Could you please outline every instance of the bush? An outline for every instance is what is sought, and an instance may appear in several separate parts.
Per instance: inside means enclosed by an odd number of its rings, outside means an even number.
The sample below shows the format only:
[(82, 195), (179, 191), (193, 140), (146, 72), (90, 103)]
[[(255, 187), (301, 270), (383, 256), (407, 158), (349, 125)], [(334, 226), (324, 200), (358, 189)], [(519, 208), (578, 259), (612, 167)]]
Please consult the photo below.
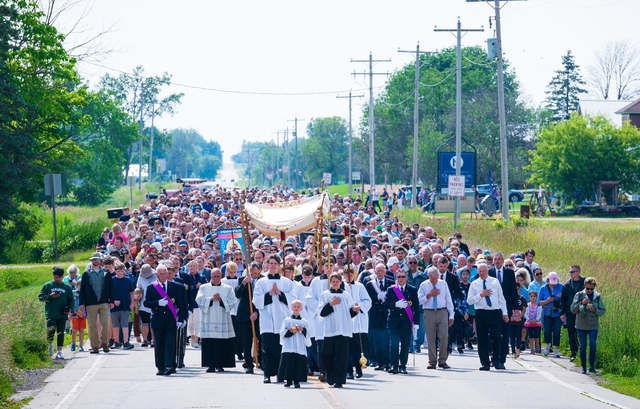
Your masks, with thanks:
[(22, 270), (12, 269), (5, 269), (0, 271), (0, 292), (4, 291), (17, 289), (25, 287), (32, 283), (37, 277), (35, 273), (27, 269)]

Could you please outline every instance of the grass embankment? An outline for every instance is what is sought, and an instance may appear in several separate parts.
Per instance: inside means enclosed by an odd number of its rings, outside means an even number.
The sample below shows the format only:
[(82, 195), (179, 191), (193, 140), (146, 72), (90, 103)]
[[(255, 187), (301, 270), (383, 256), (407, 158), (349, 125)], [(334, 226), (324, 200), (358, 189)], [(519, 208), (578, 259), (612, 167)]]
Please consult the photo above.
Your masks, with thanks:
[[(640, 283), (635, 253), (640, 245), (640, 220), (624, 221), (607, 220), (603, 221), (593, 220), (547, 221), (537, 219), (535, 223), (522, 221), (530, 226), (516, 228), (499, 222), (467, 219), (459, 222), (458, 230), (464, 235), (463, 241), (471, 248), (476, 247), (504, 252), (506, 257), (511, 253), (533, 248), (536, 252), (535, 260), (542, 268), (544, 273), (556, 271), (564, 283), (569, 277), (569, 265), (576, 264), (581, 266), (583, 276), (592, 276), (596, 278), (608, 312), (600, 319), (600, 328), (598, 336), (597, 365), (602, 371), (605, 387), (640, 398), (640, 341), (637, 324), (640, 320), (640, 311), (637, 307), (637, 298), (640, 291)], [(422, 212), (411, 210), (396, 212), (405, 224), (419, 222), (421, 226), (430, 225), (442, 236), (453, 234), (453, 224), (450, 218), (424, 217)], [(566, 331), (563, 331), (562, 348), (568, 353)], [(514, 218), (516, 224), (521, 220)]]

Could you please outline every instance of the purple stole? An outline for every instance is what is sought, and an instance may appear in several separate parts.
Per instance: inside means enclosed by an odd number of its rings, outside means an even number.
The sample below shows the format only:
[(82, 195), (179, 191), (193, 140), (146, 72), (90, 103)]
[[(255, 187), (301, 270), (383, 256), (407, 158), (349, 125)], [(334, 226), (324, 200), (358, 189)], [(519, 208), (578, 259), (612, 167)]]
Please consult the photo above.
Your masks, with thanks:
[(393, 289), (395, 293), (399, 300), (403, 300), (407, 301), (408, 305), (405, 308), (405, 310), (413, 328), (414, 322), (413, 324), (414, 320), (413, 313), (411, 307), (411, 302), (407, 300), (406, 299), (404, 295), (400, 289), (398, 285), (393, 285), (391, 288)]
[(167, 307), (169, 308), (176, 321), (178, 320), (178, 314), (176, 309), (172, 301), (164, 290), (160, 283), (156, 281), (152, 283), (152, 284), (158, 292), (161, 297), (162, 298), (168, 301)]

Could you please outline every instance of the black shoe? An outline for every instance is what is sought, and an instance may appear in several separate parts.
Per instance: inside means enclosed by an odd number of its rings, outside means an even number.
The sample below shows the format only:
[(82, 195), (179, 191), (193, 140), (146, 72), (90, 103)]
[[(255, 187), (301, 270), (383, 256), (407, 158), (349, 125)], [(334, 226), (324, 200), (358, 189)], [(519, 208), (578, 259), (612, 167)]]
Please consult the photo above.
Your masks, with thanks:
[(499, 362), (496, 362), (494, 365), (495, 369), (502, 370), (506, 370), (506, 367), (504, 366), (505, 365)]
[(471, 342), (470, 341), (467, 345), (467, 349), (471, 350), (475, 349), (474, 348)]
[(271, 383), (270, 377), (266, 376), (265, 376), (263, 380), (263, 383), (267, 384)]
[(333, 385), (335, 389), (336, 388), (343, 388), (343, 385), (339, 383), (335, 383), (337, 384)]
[(237, 357), (238, 360), (244, 360), (243, 354), (238, 354)]
[(354, 375), (353, 372), (349, 372), (348, 374), (347, 372), (346, 378), (352, 380), (354, 379)]
[(246, 362), (242, 364), (242, 367), (246, 369), (247, 367), (248, 369), (248, 365)]
[(165, 372), (165, 370), (161, 370), (159, 369), (156, 373), (157, 376), (163, 376)]
[(255, 373), (253, 369), (254, 368), (249, 368), (245, 370), (245, 374), (253, 374)]
[(571, 355), (570, 360), (569, 358), (570, 362), (574, 362), (576, 358), (576, 357), (575, 355)]
[(399, 372), (403, 374), (408, 374), (407, 370), (405, 369), (407, 368), (401, 368), (400, 367)]
[(139, 346), (144, 347), (148, 347), (149, 345), (146, 341), (144, 342)]
[(206, 373), (214, 373), (216, 371), (215, 368), (211, 367), (209, 367), (206, 371)]
[(110, 339), (109, 338), (108, 343), (109, 348), (112, 348), (114, 346), (115, 342), (115, 340), (114, 339)]
[(217, 370), (215, 371), (221, 372), (225, 372), (224, 368), (220, 367), (214, 368)]
[(421, 349), (419, 348), (415, 348), (415, 353), (421, 353)]
[(589, 373), (596, 374), (598, 373), (596, 369), (594, 367), (590, 367), (588, 370)]
[(587, 370), (583, 368), (581, 371), (581, 374), (586, 374), (587, 372)]
[(95, 348), (90, 350), (90, 354), (99, 354), (99, 349)]
[(183, 363), (179, 363), (178, 366), (179, 369), (181, 369), (185, 367), (185, 364)]
[(386, 370), (386, 367), (384, 366), (379, 366), (374, 369), (376, 371), (382, 371)]
[(363, 375), (362, 368), (359, 366), (357, 366), (355, 372), (356, 370), (356, 378), (360, 379)]
[(463, 347), (458, 347), (457, 351), (458, 351), (459, 354), (464, 354)]
[(176, 372), (175, 368), (169, 368), (165, 370), (164, 375), (169, 376), (167, 375), (175, 374)]
[(294, 388), (300, 388), (300, 383), (298, 381), (294, 381)]
[(480, 367), (479, 370), (482, 371), (488, 371), (490, 370), (490, 366), (486, 365), (484, 365)]
[(392, 368), (388, 371), (388, 372), (392, 374), (398, 374), (399, 370), (398, 372), (398, 368), (394, 367)]
[(284, 387), (288, 387), (287, 388), (291, 386), (292, 386), (292, 382), (291, 381), (287, 381), (284, 385)]

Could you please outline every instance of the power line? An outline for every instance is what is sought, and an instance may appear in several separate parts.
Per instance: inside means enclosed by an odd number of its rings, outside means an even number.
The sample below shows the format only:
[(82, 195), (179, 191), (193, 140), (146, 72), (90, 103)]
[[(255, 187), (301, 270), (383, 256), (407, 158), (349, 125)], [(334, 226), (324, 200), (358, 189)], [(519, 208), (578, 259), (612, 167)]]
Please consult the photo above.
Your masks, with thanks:
[[(268, 92), (248, 91), (230, 90), (206, 87), (172, 82), (169, 84), (186, 88), (215, 92), (235, 94), (248, 95), (280, 96), (296, 96), (319, 95), (323, 95), (338, 94), (351, 91), (350, 90), (328, 91), (302, 92)], [(130, 76), (131, 74), (125, 71), (95, 63), (87, 61), (84, 61), (85, 63)], [(363, 91), (369, 88), (362, 88), (354, 91)], [(137, 76), (140, 78), (146, 79), (151, 78), (144, 76)], [(375, 87), (377, 89), (383, 87)]]

